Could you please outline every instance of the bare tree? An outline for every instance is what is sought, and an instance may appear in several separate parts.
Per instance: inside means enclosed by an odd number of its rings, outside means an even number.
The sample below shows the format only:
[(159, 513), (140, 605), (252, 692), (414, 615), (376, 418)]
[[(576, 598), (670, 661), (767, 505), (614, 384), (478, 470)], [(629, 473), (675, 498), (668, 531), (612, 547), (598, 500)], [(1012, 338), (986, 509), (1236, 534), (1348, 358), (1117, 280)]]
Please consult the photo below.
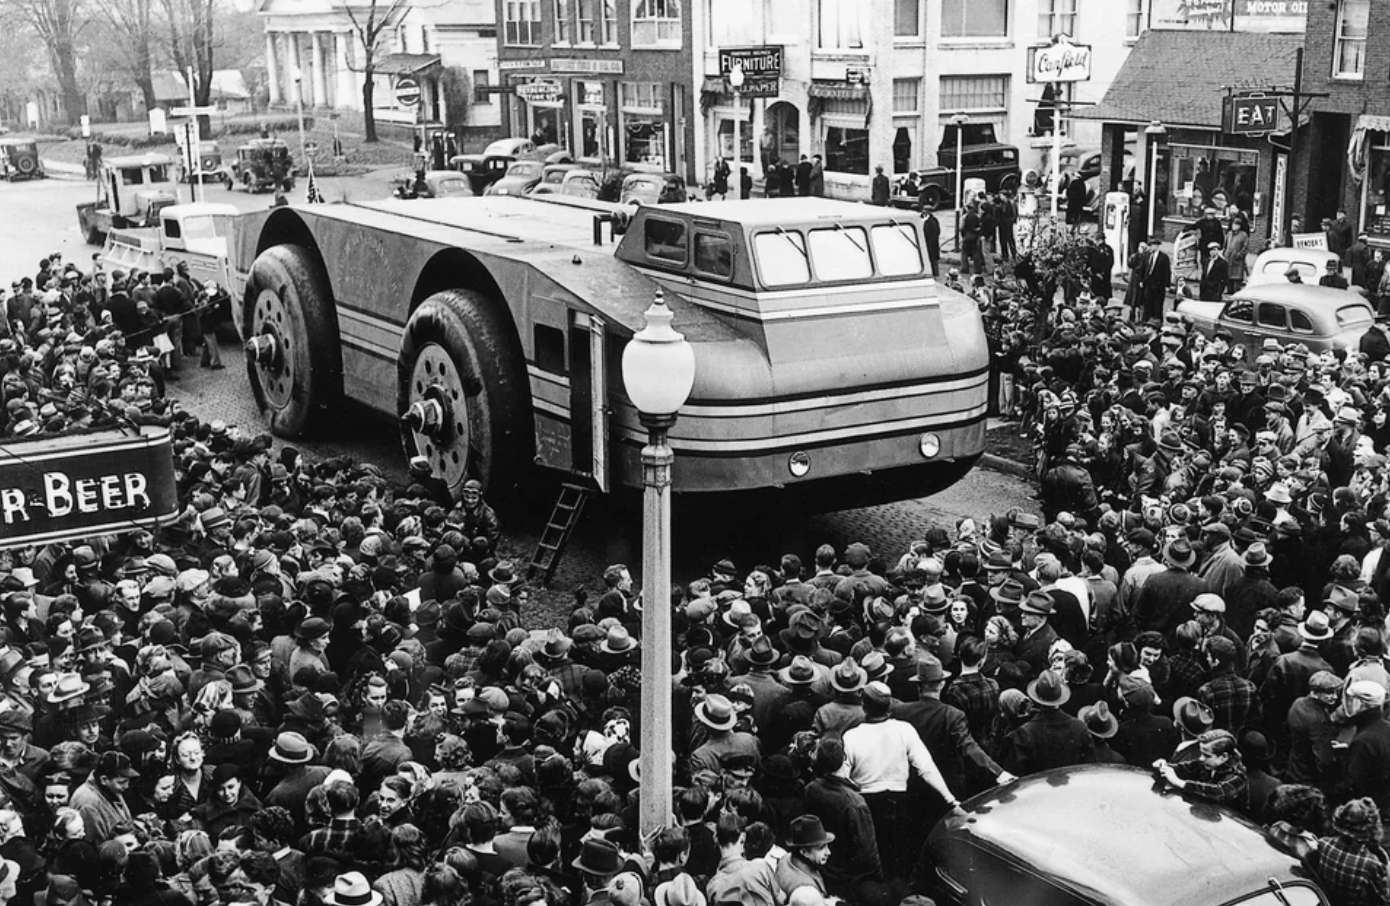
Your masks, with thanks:
[[(214, 68), (216, 0), (161, 0), (165, 17), (166, 42), (170, 60), (180, 75), (186, 80), (188, 72), (192, 68), (194, 81), (194, 99), (197, 106), (206, 106), (210, 103)], [(208, 117), (201, 117), (200, 127), (206, 135), (208, 128)]]
[(142, 94), (145, 107), (149, 111), (157, 105), (153, 83), (156, 43), (153, 0), (104, 0), (98, 7), (108, 27), (104, 32), (114, 53), (108, 55), (118, 71), (126, 71)]
[(43, 45), (63, 97), (66, 118), (69, 124), (75, 124), (86, 109), (85, 99), (78, 82), (78, 58), (80, 37), (89, 19), (84, 0), (0, 0), (0, 14), (25, 24), (35, 32)]
[(356, 10), (349, 0), (341, 6), (349, 18), (356, 36), (363, 50), (360, 67), (355, 69), (363, 75), (362, 93), (364, 110), (364, 142), (378, 142), (373, 106), (375, 85), (374, 80), (376, 63), (383, 44), (410, 5), (410, 0), (368, 0), (365, 11)]

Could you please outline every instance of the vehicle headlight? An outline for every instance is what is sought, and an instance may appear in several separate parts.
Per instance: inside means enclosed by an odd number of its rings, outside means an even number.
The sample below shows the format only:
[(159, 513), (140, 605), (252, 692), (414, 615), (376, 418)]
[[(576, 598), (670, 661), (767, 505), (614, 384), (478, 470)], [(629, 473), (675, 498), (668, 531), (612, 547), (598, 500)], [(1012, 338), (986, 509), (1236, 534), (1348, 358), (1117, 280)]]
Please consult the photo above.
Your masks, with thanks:
[(919, 450), (924, 458), (931, 459), (935, 457), (940, 453), (941, 447), (940, 439), (936, 434), (928, 432), (923, 434), (919, 439)]
[(794, 453), (789, 457), (788, 466), (790, 473), (797, 478), (803, 477), (808, 474), (811, 468), (811, 460), (808, 454), (804, 452), (799, 451)]

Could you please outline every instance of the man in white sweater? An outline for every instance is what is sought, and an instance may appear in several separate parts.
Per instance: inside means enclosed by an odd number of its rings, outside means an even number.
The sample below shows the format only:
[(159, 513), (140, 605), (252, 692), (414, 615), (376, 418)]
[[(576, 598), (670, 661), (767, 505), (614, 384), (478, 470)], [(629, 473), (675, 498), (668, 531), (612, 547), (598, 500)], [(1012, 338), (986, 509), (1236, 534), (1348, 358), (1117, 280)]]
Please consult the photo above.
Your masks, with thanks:
[(887, 878), (910, 878), (912, 853), (902, 851), (897, 842), (904, 837), (902, 822), (910, 819), (904, 813), (909, 775), (914, 772), (944, 799), (950, 808), (959, 809), (959, 801), (948, 787), (940, 771), (914, 728), (906, 722), (890, 718), (889, 711), (893, 701), (888, 685), (876, 680), (868, 684), (863, 693), (864, 722), (844, 732), (845, 770), (865, 799), (872, 816), (884, 872)]

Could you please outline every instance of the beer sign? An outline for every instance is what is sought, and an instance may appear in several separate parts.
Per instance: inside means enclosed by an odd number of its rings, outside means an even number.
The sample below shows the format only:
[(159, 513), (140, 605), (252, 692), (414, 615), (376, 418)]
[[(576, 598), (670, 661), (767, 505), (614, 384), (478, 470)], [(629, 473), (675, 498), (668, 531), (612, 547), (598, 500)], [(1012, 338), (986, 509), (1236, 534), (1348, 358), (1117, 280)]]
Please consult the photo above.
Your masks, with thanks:
[(83, 434), (0, 442), (0, 545), (2, 549), (159, 527), (177, 517), (178, 505), (169, 430), (146, 427), (137, 431), (112, 430)]

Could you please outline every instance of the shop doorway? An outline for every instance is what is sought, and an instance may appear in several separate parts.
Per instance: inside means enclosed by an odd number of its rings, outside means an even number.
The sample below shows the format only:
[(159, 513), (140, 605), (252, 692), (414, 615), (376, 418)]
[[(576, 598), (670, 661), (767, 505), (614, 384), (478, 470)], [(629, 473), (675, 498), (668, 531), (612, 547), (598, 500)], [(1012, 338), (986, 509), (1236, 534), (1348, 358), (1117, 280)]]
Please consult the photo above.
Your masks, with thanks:
[(783, 159), (793, 166), (798, 162), (800, 151), (800, 112), (796, 106), (784, 101), (778, 101), (768, 107), (765, 113), (765, 129), (761, 147), (764, 170), (773, 162)]

